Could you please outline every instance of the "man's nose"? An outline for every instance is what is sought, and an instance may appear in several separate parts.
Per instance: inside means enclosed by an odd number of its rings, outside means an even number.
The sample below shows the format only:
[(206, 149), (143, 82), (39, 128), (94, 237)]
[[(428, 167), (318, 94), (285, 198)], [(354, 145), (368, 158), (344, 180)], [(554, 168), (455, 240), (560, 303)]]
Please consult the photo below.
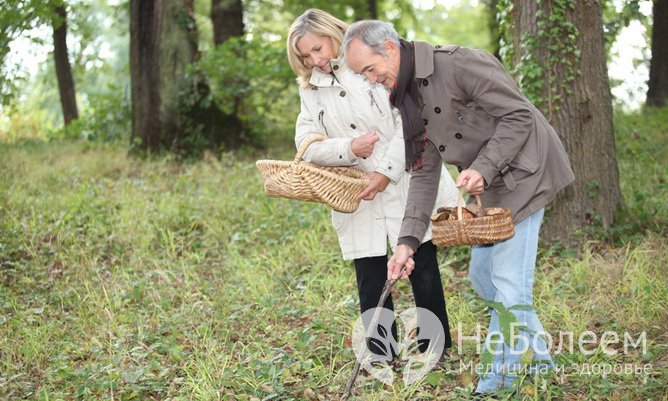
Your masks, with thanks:
[(368, 81), (372, 84), (376, 84), (376, 77), (373, 75), (369, 73), (366, 73), (364, 74)]

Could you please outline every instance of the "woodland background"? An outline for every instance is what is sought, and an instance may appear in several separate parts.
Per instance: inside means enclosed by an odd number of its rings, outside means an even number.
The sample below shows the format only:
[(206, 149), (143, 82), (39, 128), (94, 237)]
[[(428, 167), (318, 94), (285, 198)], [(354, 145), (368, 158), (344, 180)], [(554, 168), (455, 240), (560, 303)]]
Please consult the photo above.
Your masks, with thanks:
[[(404, 37), (486, 49), (501, 59), (528, 97), (547, 115), (565, 143), (577, 178), (547, 212), (537, 273), (536, 306), (548, 331), (595, 332), (613, 331), (647, 339), (647, 350), (623, 350), (621, 342), (556, 356), (564, 366), (651, 366), (641, 374), (584, 374), (570, 370), (543, 380), (525, 378), (513, 399), (667, 400), (668, 327), (667, 172), (668, 25), (652, 23), (668, 19), (668, 1), (494, 0), (445, 4), (379, 1), (141, 0), (104, 2), (99, 0), (0, 0), (0, 397), (7, 399), (335, 399), (355, 362), (348, 338), (357, 312), (353, 269), (341, 259), (326, 207), (266, 197), (253, 161), (261, 158), (290, 159), (293, 154), (293, 126), (299, 107), (296, 84), (285, 55), (285, 34), (290, 23), (308, 7), (319, 7), (349, 21), (372, 17), (391, 21)], [(412, 386), (388, 385), (362, 377), (357, 388), (358, 399), (469, 399), (474, 375), (456, 369), (459, 363), (478, 362), (476, 351), (466, 344), (449, 371), (434, 372)], [(476, 322), (486, 322), (488, 313), (467, 282), (468, 247), (440, 251), (441, 268), (454, 335), (472, 336)], [(608, 76), (616, 37), (629, 25), (641, 26), (645, 45), (635, 65), (649, 69), (649, 80), (638, 107), (610, 93), (624, 85)], [(409, 286), (402, 282), (394, 292), (398, 310), (412, 305)], [(22, 47), (51, 49), (46, 58), (21, 59)]]

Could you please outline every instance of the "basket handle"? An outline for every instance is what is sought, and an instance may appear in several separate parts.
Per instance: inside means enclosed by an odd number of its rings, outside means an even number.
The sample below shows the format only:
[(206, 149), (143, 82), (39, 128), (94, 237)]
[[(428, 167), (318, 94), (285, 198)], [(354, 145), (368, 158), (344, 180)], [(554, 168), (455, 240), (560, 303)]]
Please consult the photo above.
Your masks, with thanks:
[[(460, 187), (459, 194), (458, 198), (457, 211), (458, 220), (460, 221), (463, 219), (462, 210), (464, 202), (463, 196), (464, 190), (465, 192), (464, 187)], [(483, 207), (482, 206), (480, 196), (476, 194), (475, 196), (477, 205), (479, 210), (478, 209), (477, 217), (483, 217), (485, 216), (485, 212)]]
[(295, 156), (294, 161), (296, 163), (302, 161), (303, 155), (309, 146), (313, 143), (325, 140), (326, 138), (325, 136), (319, 135), (312, 135), (303, 141)]

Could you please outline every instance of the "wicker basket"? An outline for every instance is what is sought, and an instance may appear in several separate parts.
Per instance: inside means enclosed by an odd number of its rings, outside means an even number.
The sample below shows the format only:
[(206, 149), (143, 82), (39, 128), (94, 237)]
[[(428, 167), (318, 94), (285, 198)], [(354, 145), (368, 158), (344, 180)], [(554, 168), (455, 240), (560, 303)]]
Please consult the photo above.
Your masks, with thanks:
[(439, 208), (431, 218), (433, 236), (432, 240), (435, 245), (444, 247), (462, 245), (489, 244), (499, 242), (514, 236), (514, 227), (510, 209), (497, 207), (487, 208), (482, 208), (480, 197), (476, 194), (477, 215), (463, 208), (463, 195), (460, 191), (458, 204), (456, 208), (446, 207)]
[(297, 152), (293, 161), (259, 160), (256, 165), (263, 177), (265, 192), (268, 196), (323, 203), (340, 212), (350, 213), (356, 211), (361, 201), (355, 198), (369, 183), (365, 173), (352, 167), (326, 167), (304, 162), (302, 158), (305, 151), (312, 143), (324, 140), (324, 136), (315, 135), (308, 138), (301, 146)]

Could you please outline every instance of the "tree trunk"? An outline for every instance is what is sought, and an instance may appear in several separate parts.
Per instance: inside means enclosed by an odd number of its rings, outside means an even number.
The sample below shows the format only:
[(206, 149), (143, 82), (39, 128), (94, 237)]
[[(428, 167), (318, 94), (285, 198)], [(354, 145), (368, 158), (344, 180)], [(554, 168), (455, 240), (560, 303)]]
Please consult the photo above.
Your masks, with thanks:
[(230, 37), (241, 36), (244, 34), (243, 11), (241, 0), (212, 0), (211, 13), (211, 19), (213, 24), (214, 36), (214, 43), (217, 46), (224, 42)]
[(183, 137), (183, 129), (180, 117), (179, 102), (179, 86), (184, 74), (186, 66), (192, 63), (197, 54), (197, 40), (193, 33), (194, 22), (193, 15), (193, 0), (130, 0), (130, 54), (132, 117), (132, 136), (133, 144), (143, 150), (156, 151), (174, 146), (178, 138)]
[[(199, 102), (194, 113), (203, 124), (202, 135), (212, 148), (222, 144), (229, 149), (237, 148), (251, 142), (246, 129), (239, 116), (241, 105), (244, 99), (244, 93), (238, 93), (235, 97), (233, 111), (229, 114), (224, 112), (213, 102)], [(215, 46), (219, 46), (230, 38), (244, 36), (243, 9), (241, 0), (212, 0), (211, 16), (214, 32), (214, 38)], [(208, 83), (200, 79), (197, 84), (197, 95), (201, 99), (206, 99), (210, 93)], [(246, 58), (243, 47), (235, 49), (237, 57)]]
[(560, 5), (555, 1), (514, 0), (510, 16), (512, 21), (514, 65), (518, 64), (527, 54), (536, 59), (542, 70), (541, 76), (532, 78), (536, 82), (542, 82), (542, 92), (536, 106), (542, 109), (558, 133), (570, 157), (571, 164), (576, 177), (575, 182), (560, 193), (549, 209), (543, 227), (543, 237), (550, 239), (558, 238), (567, 239), (574, 230), (592, 224), (608, 227), (613, 223), (617, 210), (623, 203), (619, 182), (612, 118), (612, 103), (607, 71), (600, 1), (586, 0), (574, 2), (563, 8), (563, 17), (554, 14)]
[(65, 6), (61, 4), (54, 7), (53, 29), (54, 57), (56, 73), (64, 121), (66, 126), (73, 120), (78, 118), (75, 87), (72, 75), (71, 66), (68, 57), (68, 52), (66, 40), (67, 36), (67, 14)]
[(375, 0), (368, 0), (368, 4), (369, 18), (372, 19), (378, 19), (377, 1)]
[(668, 17), (668, 0), (654, 0), (653, 5), (653, 19), (652, 42), (651, 46), (652, 56), (651, 60), (646, 105), (650, 107), (664, 107), (668, 98), (668, 24), (666, 24)]

